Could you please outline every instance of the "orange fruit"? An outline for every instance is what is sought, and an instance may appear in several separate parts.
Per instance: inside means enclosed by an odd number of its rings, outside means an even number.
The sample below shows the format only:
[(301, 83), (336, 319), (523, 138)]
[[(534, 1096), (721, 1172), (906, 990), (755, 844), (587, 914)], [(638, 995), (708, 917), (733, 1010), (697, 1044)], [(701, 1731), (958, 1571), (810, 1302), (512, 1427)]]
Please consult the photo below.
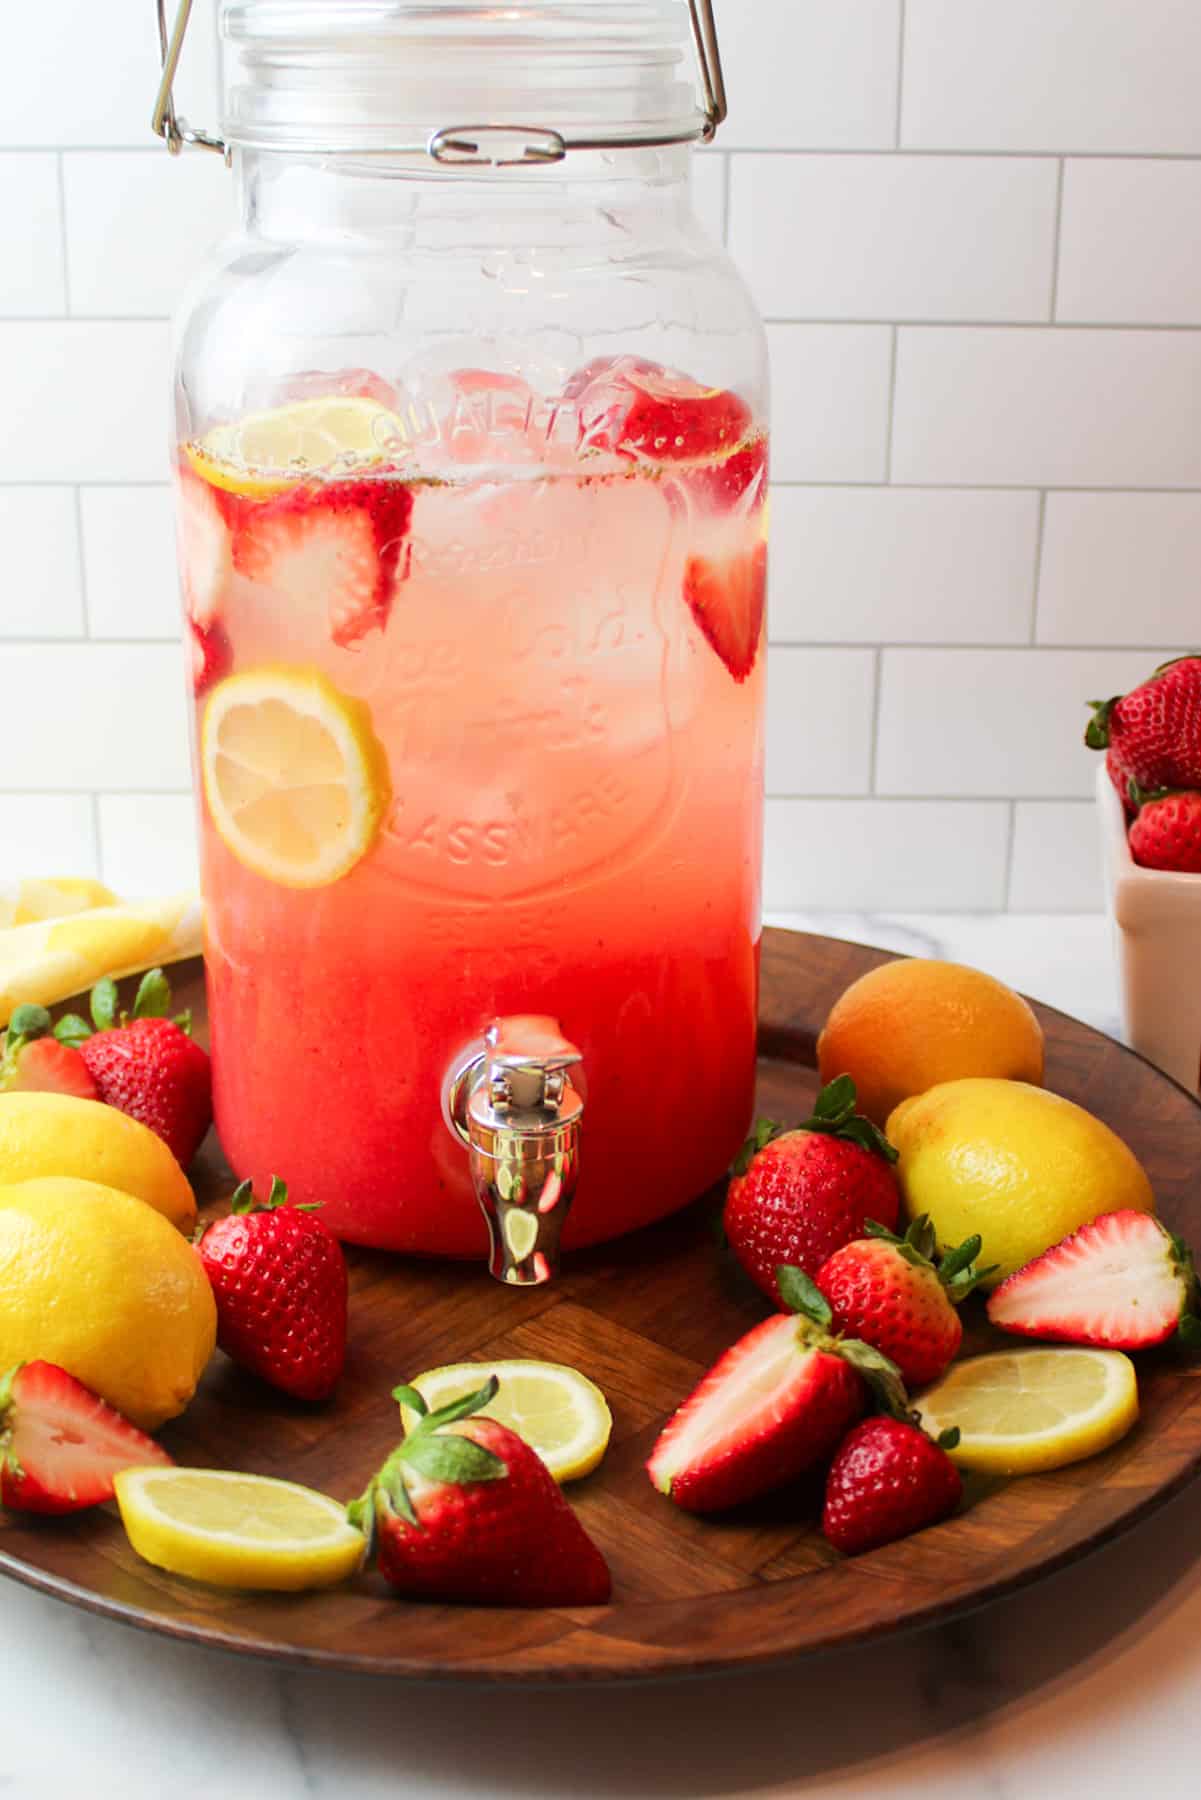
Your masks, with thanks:
[(1030, 1005), (1008, 986), (979, 970), (949, 962), (915, 958), (890, 961), (852, 983), (832, 1008), (816, 1047), (822, 1084), (845, 1072), (855, 1080), (859, 1111), (883, 1127), (894, 1108), (903, 1100), (943, 1082), (968, 1077), (1001, 1077), (1041, 1086), (1044, 1070), (1044, 1036)]

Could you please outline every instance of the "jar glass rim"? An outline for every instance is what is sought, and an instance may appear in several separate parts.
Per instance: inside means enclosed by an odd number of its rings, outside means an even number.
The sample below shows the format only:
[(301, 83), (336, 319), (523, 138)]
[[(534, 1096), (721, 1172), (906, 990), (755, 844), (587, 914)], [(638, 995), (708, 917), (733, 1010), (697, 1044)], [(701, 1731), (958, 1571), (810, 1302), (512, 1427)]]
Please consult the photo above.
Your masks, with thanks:
[(223, 0), (221, 23), (226, 75), (224, 126), (229, 141), (271, 147), (379, 148), (385, 141), (407, 149), (462, 130), (463, 120), (496, 127), (531, 128), (567, 147), (687, 141), (709, 135), (712, 117), (698, 100), (696, 53), (688, 0), (447, 0)]

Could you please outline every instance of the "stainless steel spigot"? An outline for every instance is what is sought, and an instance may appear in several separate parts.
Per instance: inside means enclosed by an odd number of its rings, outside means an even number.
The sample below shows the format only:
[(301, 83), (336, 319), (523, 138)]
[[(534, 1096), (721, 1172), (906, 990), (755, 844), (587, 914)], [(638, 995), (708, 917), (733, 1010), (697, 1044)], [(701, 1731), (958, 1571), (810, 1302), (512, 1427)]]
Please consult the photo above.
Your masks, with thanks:
[(572, 1200), (578, 1176), (580, 1123), (585, 1103), (567, 1072), (582, 1061), (581, 1051), (563, 1037), (557, 1020), (537, 1014), (499, 1020), (453, 1064), (444, 1087), (444, 1110), (450, 1127), (469, 1148), (472, 1179), (491, 1237), (490, 1273), (509, 1285), (534, 1285), (550, 1280), (558, 1270), (561, 1226)]

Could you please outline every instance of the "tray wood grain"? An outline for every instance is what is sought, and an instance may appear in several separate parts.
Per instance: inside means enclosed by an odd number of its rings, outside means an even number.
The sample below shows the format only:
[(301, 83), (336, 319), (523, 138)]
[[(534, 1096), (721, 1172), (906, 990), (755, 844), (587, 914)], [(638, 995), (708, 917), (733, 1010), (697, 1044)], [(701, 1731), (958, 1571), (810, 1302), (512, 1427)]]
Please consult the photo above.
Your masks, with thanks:
[[(281, 1661), (412, 1677), (482, 1681), (643, 1679), (739, 1668), (842, 1646), (962, 1613), (1079, 1557), (1166, 1500), (1201, 1466), (1201, 1371), (1167, 1351), (1141, 1361), (1142, 1418), (1132, 1435), (1105, 1455), (1063, 1471), (1010, 1483), (975, 1483), (962, 1514), (922, 1535), (848, 1562), (829, 1549), (814, 1527), (820, 1489), (804, 1485), (719, 1522), (692, 1519), (653, 1492), (641, 1467), (663, 1419), (724, 1347), (765, 1313), (765, 1302), (712, 1242), (713, 1195), (666, 1222), (614, 1244), (571, 1255), (557, 1284), (517, 1293), (499, 1288), (480, 1267), (351, 1251), (351, 1345), (347, 1372), (334, 1402), (321, 1410), (290, 1403), (216, 1356), (193, 1405), (162, 1437), (179, 1462), (232, 1466), (299, 1480), (345, 1498), (357, 1493), (398, 1436), (391, 1386), (442, 1361), (505, 1354), (572, 1362), (604, 1388), (615, 1416), (612, 1448), (599, 1470), (569, 1493), (614, 1570), (614, 1603), (603, 1609), (520, 1611), (402, 1603), (372, 1574), (331, 1593), (295, 1596), (234, 1595), (170, 1577), (137, 1560), (111, 1508), (48, 1524), (0, 1513), (0, 1571), (69, 1602), (152, 1631)], [(1152, 1175), (1164, 1219), (1195, 1242), (1201, 1239), (1201, 1106), (1151, 1066), (1087, 1027), (1040, 1006), (1048, 1041), (1048, 1084), (1103, 1116), (1129, 1141)], [(824, 938), (768, 930), (764, 943), (759, 1110), (789, 1120), (804, 1115), (815, 1090), (815, 1034), (837, 994), (885, 954)], [(195, 1172), (206, 1212), (220, 1212), (233, 1184), (211, 1140)], [(203, 1019), (203, 973), (198, 962), (176, 971), (178, 996)], [(992, 1336), (977, 1299), (966, 1308), (970, 1350), (986, 1348)]]

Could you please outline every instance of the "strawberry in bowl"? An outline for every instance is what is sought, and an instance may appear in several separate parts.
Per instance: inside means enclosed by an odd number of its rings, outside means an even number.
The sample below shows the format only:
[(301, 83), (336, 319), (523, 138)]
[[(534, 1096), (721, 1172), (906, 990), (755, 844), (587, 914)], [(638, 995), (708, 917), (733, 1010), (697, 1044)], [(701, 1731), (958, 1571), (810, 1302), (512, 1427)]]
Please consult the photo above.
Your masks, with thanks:
[(1201, 990), (1180, 976), (1201, 954), (1201, 688), (1201, 655), (1193, 654), (1166, 663), (1127, 694), (1096, 703), (1084, 739), (1089, 748), (1106, 753), (1104, 767), (1098, 771), (1097, 790), (1110, 908), (1116, 928), (1125, 1040), (1194, 1093), (1201, 1082)]

